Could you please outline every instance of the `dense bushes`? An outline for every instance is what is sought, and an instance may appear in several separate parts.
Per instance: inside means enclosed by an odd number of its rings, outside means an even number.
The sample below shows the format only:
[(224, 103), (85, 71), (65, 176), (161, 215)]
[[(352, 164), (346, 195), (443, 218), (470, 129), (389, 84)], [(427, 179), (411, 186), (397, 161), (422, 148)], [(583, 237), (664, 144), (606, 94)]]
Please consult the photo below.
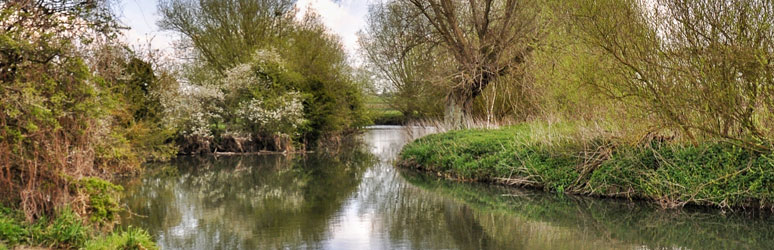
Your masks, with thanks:
[(152, 65), (137, 56), (115, 40), (115, 29), (108, 3), (96, 0), (93, 5), (78, 7), (67, 1), (10, 1), (0, 4), (0, 108), (0, 203), (22, 212), (28, 222), (49, 216), (66, 206), (80, 217), (91, 217), (94, 223), (109, 228), (116, 219), (117, 203), (113, 197), (119, 188), (102, 179), (110, 179), (113, 175), (130, 173), (139, 169), (139, 163), (144, 160), (168, 158), (176, 152), (171, 146), (167, 126), (162, 124), (159, 93), (162, 82), (170, 79), (157, 76)]
[(597, 138), (579, 140), (574, 137), (575, 126), (567, 125), (522, 124), (518, 126), (495, 130), (479, 130), (457, 131), (427, 136), (407, 145), (401, 154), (401, 165), (435, 172), (456, 179), (494, 182), (509, 185), (535, 187), (554, 191), (612, 197), (620, 197), (655, 200), (665, 207), (678, 207), (687, 204), (697, 204), (724, 207), (774, 207), (774, 155), (761, 153), (723, 142), (705, 142), (697, 146), (678, 144), (656, 137), (645, 140), (638, 145), (630, 145)]

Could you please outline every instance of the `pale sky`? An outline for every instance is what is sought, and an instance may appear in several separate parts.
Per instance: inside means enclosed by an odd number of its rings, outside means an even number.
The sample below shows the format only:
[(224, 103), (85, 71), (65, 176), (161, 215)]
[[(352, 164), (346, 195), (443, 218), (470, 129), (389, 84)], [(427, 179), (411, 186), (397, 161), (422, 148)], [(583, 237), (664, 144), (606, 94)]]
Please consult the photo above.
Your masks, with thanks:
[[(321, 15), (326, 26), (334, 33), (340, 36), (347, 51), (352, 59), (356, 56), (358, 47), (356, 33), (364, 27), (369, 4), (374, 0), (298, 0), (297, 7), (302, 11), (298, 14), (302, 16), (308, 6), (315, 10)], [(153, 49), (159, 49), (171, 55), (172, 42), (176, 39), (176, 34), (160, 31), (156, 23), (160, 18), (156, 10), (157, 0), (122, 0), (120, 8), (122, 23), (131, 29), (124, 31), (124, 40), (134, 46), (148, 45), (149, 41)]]

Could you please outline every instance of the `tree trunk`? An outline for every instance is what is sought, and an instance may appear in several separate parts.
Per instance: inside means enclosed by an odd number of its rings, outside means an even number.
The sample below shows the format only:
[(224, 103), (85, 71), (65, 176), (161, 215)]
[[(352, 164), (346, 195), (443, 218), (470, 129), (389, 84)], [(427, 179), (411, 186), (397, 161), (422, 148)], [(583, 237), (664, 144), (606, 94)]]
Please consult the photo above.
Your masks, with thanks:
[(463, 94), (456, 92), (452, 92), (447, 96), (444, 113), (444, 121), (447, 126), (452, 129), (462, 129), (470, 127), (471, 117), (471, 106), (473, 98), (468, 95)]

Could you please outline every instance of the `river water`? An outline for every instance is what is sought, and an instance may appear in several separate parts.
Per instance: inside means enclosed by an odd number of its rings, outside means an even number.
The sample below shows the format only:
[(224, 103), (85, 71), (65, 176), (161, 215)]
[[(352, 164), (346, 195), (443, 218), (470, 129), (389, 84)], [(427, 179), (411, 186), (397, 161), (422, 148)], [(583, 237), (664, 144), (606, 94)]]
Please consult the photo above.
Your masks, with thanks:
[(126, 191), (124, 201), (131, 212), (124, 215), (122, 225), (147, 228), (162, 249), (770, 249), (774, 248), (774, 218), (768, 214), (735, 211), (731, 213), (704, 209), (661, 210), (651, 205), (634, 202), (585, 198), (476, 184), (456, 183), (419, 173), (395, 168), (393, 162), (400, 149), (410, 138), (427, 131), (397, 127), (372, 127), (362, 135), (360, 142), (347, 143), (336, 153), (313, 153), (305, 155), (268, 155), (180, 158), (170, 163), (150, 166), (146, 177), (124, 183)]

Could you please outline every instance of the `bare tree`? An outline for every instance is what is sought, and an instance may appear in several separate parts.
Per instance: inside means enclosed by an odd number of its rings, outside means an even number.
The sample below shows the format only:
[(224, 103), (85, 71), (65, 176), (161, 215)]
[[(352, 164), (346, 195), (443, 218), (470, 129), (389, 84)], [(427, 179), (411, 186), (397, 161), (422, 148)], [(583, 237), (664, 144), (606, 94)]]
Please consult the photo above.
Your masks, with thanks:
[(485, 88), (497, 78), (506, 74), (511, 70), (524, 64), (533, 50), (539, 36), (539, 23), (534, 1), (499, 0), (400, 0), (411, 4), (420, 17), (425, 19), (431, 28), (429, 39), (443, 48), (456, 63), (454, 71), (448, 76), (454, 84), (450, 87), (446, 102), (445, 120), (449, 123), (461, 125), (469, 118), (473, 100), (480, 95)]
[(364, 31), (358, 34), (361, 50), (367, 61), (368, 69), (386, 85), (385, 99), (391, 107), (402, 112), (407, 117), (416, 118), (440, 115), (443, 106), (443, 100), (444, 91), (439, 89), (433, 84), (432, 80), (437, 68), (442, 67), (445, 61), (441, 54), (437, 52), (437, 47), (427, 41), (429, 23), (416, 17), (412, 6), (398, 2), (387, 3), (372, 5), (368, 17), (368, 25)]

